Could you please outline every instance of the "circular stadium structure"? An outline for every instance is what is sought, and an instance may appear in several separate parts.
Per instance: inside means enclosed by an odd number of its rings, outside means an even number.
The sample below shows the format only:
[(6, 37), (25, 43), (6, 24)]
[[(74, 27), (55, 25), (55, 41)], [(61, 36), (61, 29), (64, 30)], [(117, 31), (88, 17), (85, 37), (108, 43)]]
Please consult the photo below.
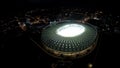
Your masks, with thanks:
[(41, 35), (42, 48), (44, 48), (46, 52), (53, 56), (60, 58), (78, 58), (84, 56), (88, 54), (93, 50), (94, 50), (94, 49), (96, 45), (98, 35), (96, 27), (94, 27), (94, 26), (90, 24), (86, 24), (74, 22), (75, 23), (67, 22), (61, 22), (63, 23), (59, 23), (55, 25), (49, 26), (43, 29)]

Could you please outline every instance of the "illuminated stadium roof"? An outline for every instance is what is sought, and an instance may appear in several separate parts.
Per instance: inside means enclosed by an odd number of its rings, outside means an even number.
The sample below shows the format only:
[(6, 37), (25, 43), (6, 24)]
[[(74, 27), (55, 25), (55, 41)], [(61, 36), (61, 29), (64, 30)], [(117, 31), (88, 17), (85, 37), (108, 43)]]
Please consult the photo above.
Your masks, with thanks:
[(48, 47), (55, 50), (59, 51), (70, 52), (74, 52), (81, 51), (85, 49), (91, 45), (89, 44), (91, 44), (95, 41), (97, 34), (97, 33), (96, 29), (91, 26), (92, 25), (85, 24), (81, 24), (75, 23), (77, 24), (73, 23), (61, 23), (63, 24), (58, 24), (51, 27), (49, 27), (44, 30), (43, 29), (42, 36), (42, 42)]

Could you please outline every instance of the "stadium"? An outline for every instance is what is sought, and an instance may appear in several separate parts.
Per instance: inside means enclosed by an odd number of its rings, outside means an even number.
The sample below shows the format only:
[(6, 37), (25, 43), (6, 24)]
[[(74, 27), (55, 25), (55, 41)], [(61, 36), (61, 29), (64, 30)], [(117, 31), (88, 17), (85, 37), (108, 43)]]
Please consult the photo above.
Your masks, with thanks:
[(79, 23), (75, 21), (71, 21), (75, 23), (67, 22), (66, 21), (52, 26), (48, 26), (43, 29), (41, 35), (41, 41), (43, 46), (41, 47), (44, 48), (46, 51), (47, 49), (47, 52), (56, 57), (63, 58), (76, 58), (81, 57), (89, 53), (93, 50), (96, 45), (97, 39), (98, 36), (96, 27), (92, 25), (88, 24)]

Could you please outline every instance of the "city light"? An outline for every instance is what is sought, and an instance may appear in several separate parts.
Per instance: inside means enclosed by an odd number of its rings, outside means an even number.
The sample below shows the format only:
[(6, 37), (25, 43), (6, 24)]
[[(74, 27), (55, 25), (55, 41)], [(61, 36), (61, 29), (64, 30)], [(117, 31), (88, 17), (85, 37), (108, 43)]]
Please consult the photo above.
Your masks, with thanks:
[(88, 66), (88, 68), (92, 68), (93, 66), (93, 64), (89, 63)]

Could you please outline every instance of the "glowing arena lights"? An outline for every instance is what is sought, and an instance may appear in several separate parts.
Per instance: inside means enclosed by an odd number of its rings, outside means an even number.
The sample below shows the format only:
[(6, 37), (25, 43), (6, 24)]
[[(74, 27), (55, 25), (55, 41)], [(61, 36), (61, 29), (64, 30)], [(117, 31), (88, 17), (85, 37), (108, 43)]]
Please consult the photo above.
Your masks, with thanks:
[(69, 24), (65, 25), (57, 29), (56, 32), (58, 35), (65, 37), (74, 37), (80, 35), (85, 31), (85, 27), (81, 25), (75, 24)]

